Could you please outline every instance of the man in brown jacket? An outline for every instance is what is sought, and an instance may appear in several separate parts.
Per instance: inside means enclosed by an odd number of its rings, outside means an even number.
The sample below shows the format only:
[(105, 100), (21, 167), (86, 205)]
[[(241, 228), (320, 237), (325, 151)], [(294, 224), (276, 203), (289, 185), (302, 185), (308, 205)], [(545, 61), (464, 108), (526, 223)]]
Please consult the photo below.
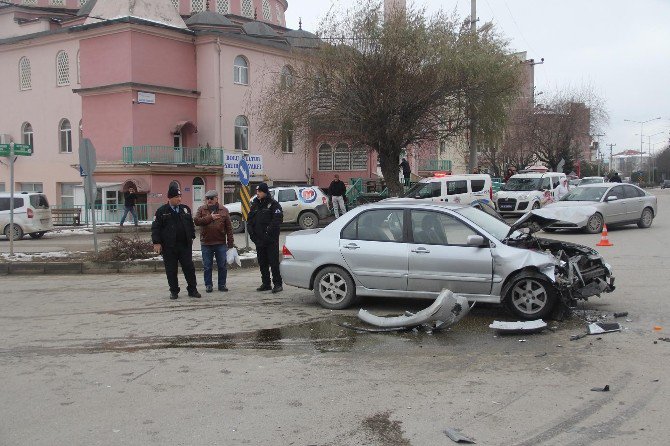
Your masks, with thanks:
[(205, 205), (199, 207), (194, 220), (195, 225), (201, 227), (200, 236), (206, 293), (213, 292), (212, 272), (214, 256), (216, 260), (218, 272), (218, 291), (228, 291), (226, 284), (227, 274), (226, 251), (234, 246), (233, 230), (229, 212), (226, 207), (218, 203), (218, 191), (210, 190), (205, 195), (207, 201)]

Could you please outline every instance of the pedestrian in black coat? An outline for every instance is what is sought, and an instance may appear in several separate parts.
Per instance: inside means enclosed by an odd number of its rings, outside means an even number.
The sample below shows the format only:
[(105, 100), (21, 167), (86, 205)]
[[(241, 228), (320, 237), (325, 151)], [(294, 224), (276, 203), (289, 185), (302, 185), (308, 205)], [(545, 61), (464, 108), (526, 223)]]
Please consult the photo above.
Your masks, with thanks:
[[(257, 196), (252, 200), (248, 218), (247, 230), (252, 241), (256, 246), (258, 261), (262, 280), (262, 284), (256, 291), (265, 291), (272, 290), (273, 294), (283, 291), (283, 283), (279, 267), (279, 244), (280, 226), (283, 221), (283, 212), (281, 206), (269, 193), (269, 188), (266, 183), (262, 183), (257, 186)], [(270, 275), (270, 269), (272, 273), (272, 281)]]
[(188, 296), (198, 298), (202, 297), (197, 288), (195, 270), (192, 258), (192, 244), (195, 237), (195, 227), (190, 208), (185, 205), (181, 204), (181, 192), (176, 186), (170, 186), (168, 193), (168, 203), (158, 208), (152, 226), (152, 240), (155, 252), (162, 255), (170, 291), (170, 299), (177, 299), (180, 288), (178, 282), (178, 265), (180, 264), (187, 283)]

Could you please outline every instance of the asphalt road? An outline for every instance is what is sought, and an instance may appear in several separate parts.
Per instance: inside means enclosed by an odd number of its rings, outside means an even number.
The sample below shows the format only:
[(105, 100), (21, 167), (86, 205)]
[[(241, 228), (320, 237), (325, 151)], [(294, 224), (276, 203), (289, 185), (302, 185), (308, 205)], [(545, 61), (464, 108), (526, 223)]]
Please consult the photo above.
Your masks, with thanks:
[[(330, 311), (317, 306), (311, 292), (288, 287), (279, 295), (254, 292), (260, 278), (256, 270), (233, 270), (228, 278), (230, 292), (207, 294), (201, 299), (168, 300), (166, 280), (162, 274), (87, 276), (10, 276), (1, 278), (3, 310), (0, 316), (0, 396), (0, 444), (13, 445), (245, 445), (430, 445), (453, 444), (442, 431), (455, 427), (482, 445), (668, 445), (667, 403), (670, 399), (669, 343), (670, 330), (667, 276), (670, 266), (666, 240), (670, 237), (670, 194), (658, 193), (660, 214), (650, 229), (625, 228), (609, 230), (614, 247), (598, 248), (615, 269), (617, 291), (589, 301), (569, 321), (550, 321), (551, 330), (532, 335), (497, 336), (487, 328), (494, 319), (511, 320), (503, 310), (492, 306), (478, 306), (460, 323), (445, 333), (355, 333), (336, 324), (355, 321), (356, 310)], [(619, 320), (624, 331), (570, 341), (570, 336), (586, 331), (582, 316), (625, 311), (630, 315)], [(366, 299), (362, 305), (379, 315), (420, 309), (429, 303), (406, 300)], [(581, 234), (551, 234), (594, 247), (600, 236)], [(590, 391), (609, 384), (609, 392)]]

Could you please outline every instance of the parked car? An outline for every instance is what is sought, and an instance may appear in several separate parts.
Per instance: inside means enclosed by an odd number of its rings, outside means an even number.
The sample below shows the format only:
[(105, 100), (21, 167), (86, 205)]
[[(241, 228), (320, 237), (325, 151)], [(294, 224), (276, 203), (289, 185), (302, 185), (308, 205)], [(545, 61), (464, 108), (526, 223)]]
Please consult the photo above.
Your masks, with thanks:
[[(312, 229), (317, 227), (321, 219), (324, 219), (330, 215), (330, 209), (328, 203), (328, 198), (320, 188), (315, 186), (287, 186), (285, 187), (276, 187), (270, 188), (270, 193), (274, 199), (278, 201), (282, 207), (285, 224), (293, 224), (297, 223), (303, 229)], [(224, 204), (230, 213), (234, 233), (240, 233), (244, 231), (244, 223), (241, 206), (240, 202)]]
[(460, 204), (469, 204), (478, 200), (493, 201), (493, 193), (492, 180), (489, 174), (463, 174), (459, 175), (437, 174), (435, 176), (423, 179), (411, 187), (404, 195), (405, 198), (409, 198), (433, 201), (439, 201)]
[[(585, 299), (614, 289), (611, 269), (594, 249), (572, 243), (535, 238), (529, 230), (519, 228), (533, 222), (534, 214), (528, 214), (511, 226), (492, 215), (470, 206), (405, 199), (391, 199), (358, 207), (321, 229), (297, 231), (287, 236), (283, 249), (282, 276), (286, 284), (313, 290), (318, 302), (328, 309), (343, 309), (353, 304), (359, 296), (434, 298), (445, 288), (464, 295), (472, 302), (503, 303), (516, 317), (531, 320), (548, 316), (559, 301), (572, 306), (576, 299)], [(553, 223), (554, 219), (540, 219), (543, 225)]]
[(568, 180), (568, 183), (570, 187), (575, 187), (579, 186), (579, 185), (582, 179), (576, 178)]
[(605, 183), (606, 181), (604, 177), (596, 176), (592, 176), (590, 177), (586, 177), (582, 178), (579, 184), (580, 186), (588, 184), (590, 184)]
[(542, 173), (532, 172), (513, 175), (505, 184), (500, 191), (495, 194), (496, 207), (501, 214), (506, 215), (521, 215), (534, 209), (538, 209), (545, 205), (554, 201), (555, 197), (555, 192), (562, 180), (567, 176), (563, 173), (552, 172)]
[(594, 184), (581, 185), (568, 193), (561, 201), (548, 205), (545, 209), (553, 214), (548, 214), (560, 220), (564, 212), (570, 209), (582, 209), (584, 218), (580, 221), (572, 222), (559, 221), (543, 229), (549, 232), (559, 229), (580, 229), (588, 233), (601, 233), (604, 223), (609, 227), (621, 225), (636, 224), (641, 228), (649, 228), (657, 214), (657, 198), (640, 188), (631, 184), (611, 183), (592, 183)]
[(670, 180), (663, 180), (661, 184), (661, 189), (664, 189), (670, 187)]
[[(53, 225), (51, 212), (47, 198), (43, 193), (31, 192), (16, 192), (13, 197), (14, 205), (14, 225), (13, 227), (15, 240), (22, 239), (26, 233), (33, 239), (41, 238), (46, 232), (53, 230)], [(3, 234), (9, 239), (11, 229), (10, 224), (10, 217), (11, 197), (10, 193), (0, 193), (0, 227)]]

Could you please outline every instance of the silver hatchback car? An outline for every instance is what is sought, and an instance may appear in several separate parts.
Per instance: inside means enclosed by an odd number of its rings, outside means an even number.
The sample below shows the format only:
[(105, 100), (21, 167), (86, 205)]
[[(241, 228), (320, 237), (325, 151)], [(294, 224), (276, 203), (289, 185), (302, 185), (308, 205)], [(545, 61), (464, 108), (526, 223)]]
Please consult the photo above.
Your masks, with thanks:
[[(403, 199), (389, 199), (378, 203), (357, 207), (323, 229), (297, 231), (287, 236), (280, 268), (285, 284), (313, 290), (319, 303), (326, 308), (342, 309), (352, 305), (358, 296), (373, 296), (435, 298), (443, 288), (465, 295), (469, 301), (505, 304), (516, 317), (529, 320), (548, 316), (560, 301), (571, 307), (578, 300), (614, 290), (612, 271), (597, 252), (590, 248), (567, 242), (535, 238), (527, 229), (522, 230), (478, 209), (468, 206)], [(528, 214), (520, 220), (531, 224), (534, 214)], [(547, 225), (557, 221), (544, 218), (540, 223)]]

